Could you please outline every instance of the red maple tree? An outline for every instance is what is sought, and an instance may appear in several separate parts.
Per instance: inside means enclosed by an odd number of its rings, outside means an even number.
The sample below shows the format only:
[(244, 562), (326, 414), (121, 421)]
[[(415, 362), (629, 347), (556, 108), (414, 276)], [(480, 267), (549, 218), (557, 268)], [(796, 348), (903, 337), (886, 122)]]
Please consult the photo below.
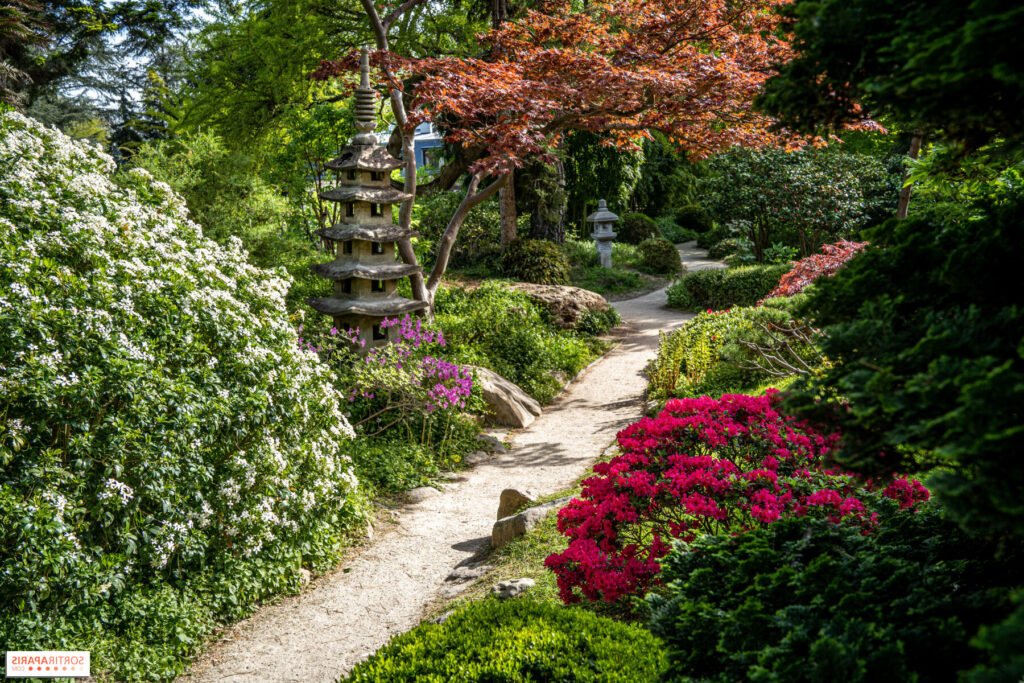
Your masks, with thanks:
[(850, 260), (868, 246), (868, 242), (856, 242), (843, 240), (836, 243), (823, 245), (820, 254), (815, 254), (795, 262), (790, 270), (780, 278), (780, 282), (765, 298), (796, 295), (819, 278), (832, 276)]
[[(475, 150), (471, 191), (450, 225), (452, 240), (442, 238), (440, 249), (452, 242), (468, 209), (494, 194), (508, 173), (529, 159), (551, 157), (567, 131), (582, 130), (610, 133), (614, 144), (632, 147), (655, 130), (662, 131), (691, 156), (701, 157), (734, 145), (762, 145), (778, 141), (769, 119), (752, 111), (752, 103), (775, 64), (788, 58), (788, 46), (773, 36), (778, 20), (774, 8), (788, 0), (591, 0), (581, 8), (570, 0), (543, 0), (519, 17), (481, 36), (482, 56), (478, 58), (439, 57), (414, 59), (389, 52), (389, 29), (402, 14), (426, 0), (411, 0), (380, 8), (371, 0), (361, 0), (376, 34), (378, 51), (372, 57), (387, 87), (407, 154), (406, 192), (415, 192), (412, 134), (419, 122), (440, 121), (448, 142)], [(325, 79), (352, 70), (356, 55), (322, 63), (314, 76)], [(448, 260), (441, 252), (422, 294), (430, 300)], [(480, 185), (488, 176), (496, 179), (481, 191)], [(402, 222), (409, 220), (410, 211), (403, 207)], [(412, 249), (401, 249), (407, 261)]]

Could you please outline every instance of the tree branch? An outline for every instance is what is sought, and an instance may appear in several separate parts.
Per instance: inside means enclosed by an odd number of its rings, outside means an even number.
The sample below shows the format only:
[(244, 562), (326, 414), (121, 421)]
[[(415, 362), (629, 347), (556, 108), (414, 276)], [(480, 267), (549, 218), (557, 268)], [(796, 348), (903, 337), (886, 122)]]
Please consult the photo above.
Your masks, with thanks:
[(426, 287), (432, 299), (440, 283), (441, 278), (446, 270), (460, 228), (469, 212), (477, 205), (495, 195), (507, 182), (508, 176), (504, 175), (482, 190), (476, 191), (482, 178), (482, 173), (477, 173), (472, 176), (465, 196), (446, 227), (439, 243), (436, 260), (428, 281)]
[(407, 0), (394, 10), (383, 20), (383, 26), (385, 30), (389, 30), (394, 23), (396, 21), (407, 11), (425, 2), (427, 0)]

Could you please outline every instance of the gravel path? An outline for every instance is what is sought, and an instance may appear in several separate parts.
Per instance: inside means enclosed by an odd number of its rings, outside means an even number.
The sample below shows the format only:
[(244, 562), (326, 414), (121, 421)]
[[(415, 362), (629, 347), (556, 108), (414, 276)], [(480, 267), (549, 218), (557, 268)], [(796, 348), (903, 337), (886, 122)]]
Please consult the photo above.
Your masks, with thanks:
[[(180, 681), (191, 683), (233, 682), (332, 683), (396, 634), (418, 625), (425, 605), (453, 590), (453, 584), (445, 580), (453, 570), (487, 548), (501, 490), (512, 487), (548, 494), (571, 486), (614, 439), (616, 432), (639, 417), (645, 382), (640, 372), (656, 352), (659, 331), (674, 328), (693, 316), (666, 309), (664, 289), (614, 304), (624, 320), (617, 347), (578, 376), (529, 428), (511, 435), (512, 448), (476, 466), (445, 486), (443, 492), (399, 510), (394, 524), (337, 570), (316, 580), (303, 594), (282, 600), (227, 630)], [(720, 267), (690, 242), (678, 248), (690, 270)]]

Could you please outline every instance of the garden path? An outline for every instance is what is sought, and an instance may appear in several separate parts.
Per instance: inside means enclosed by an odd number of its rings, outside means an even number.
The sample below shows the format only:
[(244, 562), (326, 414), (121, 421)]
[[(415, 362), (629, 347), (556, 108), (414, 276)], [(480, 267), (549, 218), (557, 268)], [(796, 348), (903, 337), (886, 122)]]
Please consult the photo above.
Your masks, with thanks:
[[(444, 595), (452, 585), (445, 580), (449, 573), (487, 548), (501, 490), (510, 486), (546, 495), (571, 486), (615, 438), (617, 432), (640, 416), (645, 382), (641, 371), (657, 351), (659, 331), (677, 327), (693, 315), (666, 309), (664, 289), (615, 304), (625, 323), (617, 331), (619, 345), (579, 375), (530, 427), (512, 434), (509, 452), (492, 457), (444, 485), (442, 493), (398, 510), (395, 522), (335, 571), (316, 579), (304, 593), (261, 609), (251, 618), (228, 629), (179, 681), (191, 683), (234, 682), (307, 683), (332, 683), (394, 636), (419, 624), (426, 606)], [(723, 267), (690, 242), (678, 247), (689, 270)]]

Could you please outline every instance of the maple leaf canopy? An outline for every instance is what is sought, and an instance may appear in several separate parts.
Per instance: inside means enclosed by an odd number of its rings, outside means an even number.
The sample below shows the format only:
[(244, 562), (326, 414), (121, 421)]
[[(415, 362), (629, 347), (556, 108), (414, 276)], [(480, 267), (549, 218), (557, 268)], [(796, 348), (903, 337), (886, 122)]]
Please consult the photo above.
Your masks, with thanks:
[[(485, 57), (408, 58), (380, 50), (372, 56), (389, 88), (409, 89), (408, 130), (429, 119), (440, 123), (448, 142), (485, 151), (472, 170), (499, 174), (524, 163), (529, 158), (550, 159), (566, 131), (579, 130), (608, 133), (611, 144), (631, 147), (654, 130), (661, 131), (691, 156), (702, 157), (734, 145), (759, 146), (781, 140), (772, 129), (772, 120), (752, 110), (753, 100), (778, 64), (789, 58), (788, 46), (774, 35), (779, 20), (774, 8), (789, 0), (593, 0), (577, 11), (568, 0), (550, 0), (480, 37)], [(314, 77), (327, 78), (351, 71), (356, 58), (353, 53), (340, 60), (323, 62)]]

